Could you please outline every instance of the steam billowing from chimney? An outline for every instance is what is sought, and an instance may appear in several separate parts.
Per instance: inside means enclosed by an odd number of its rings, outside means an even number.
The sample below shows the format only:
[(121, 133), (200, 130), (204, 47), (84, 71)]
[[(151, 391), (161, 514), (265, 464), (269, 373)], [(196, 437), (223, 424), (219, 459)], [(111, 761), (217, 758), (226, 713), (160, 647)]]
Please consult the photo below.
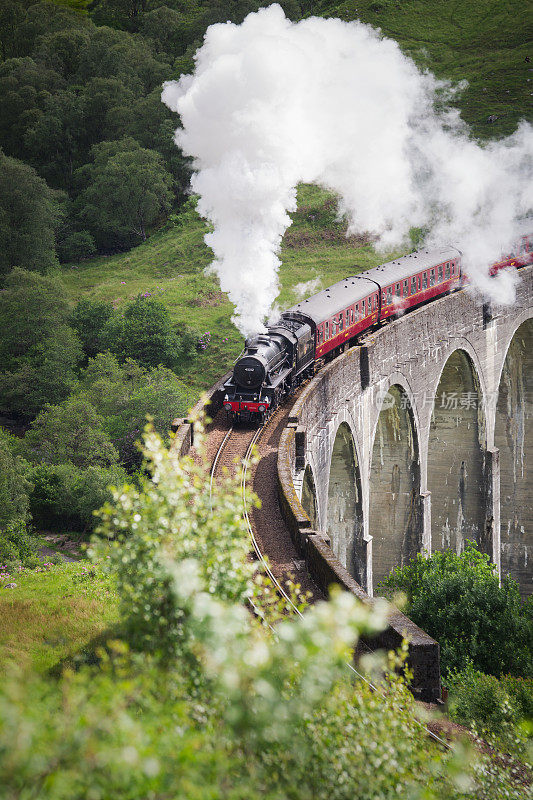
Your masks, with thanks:
[(263, 322), (278, 293), (279, 248), (290, 219), (287, 212), (296, 210), (296, 187), (299, 182), (317, 183), (340, 195), (340, 212), (346, 215), (350, 233), (373, 233), (383, 248), (402, 244), (411, 226), (430, 228), (427, 244), (455, 244), (463, 250), (465, 266), (475, 286), (496, 301), (509, 302), (513, 295), (513, 275), (503, 272), (494, 280), (488, 280), (488, 265), (519, 236), (523, 219), (533, 206), (533, 128), (524, 122), (508, 139), (482, 147), (471, 139), (456, 110), (435, 111), (435, 100), (452, 97), (452, 90), (430, 74), (422, 74), (395, 42), (381, 37), (379, 32), (361, 23), (315, 18), (292, 24), (277, 4), (249, 15), (240, 26), (229, 23), (210, 27), (197, 54), (194, 74), (165, 84), (161, 99), (180, 115), (183, 127), (176, 130), (176, 143), (195, 160), (192, 190), (200, 196), (198, 209), (214, 226), (205, 239), (213, 251), (221, 286), (236, 306), (234, 322), (245, 335), (262, 330)]

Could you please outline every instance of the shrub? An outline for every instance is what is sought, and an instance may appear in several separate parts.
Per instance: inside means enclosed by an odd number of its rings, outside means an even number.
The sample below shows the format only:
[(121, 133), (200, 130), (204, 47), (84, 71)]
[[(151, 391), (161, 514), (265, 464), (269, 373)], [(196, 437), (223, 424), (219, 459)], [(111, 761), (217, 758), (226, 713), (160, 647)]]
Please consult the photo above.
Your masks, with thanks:
[(142, 457), (137, 445), (149, 414), (157, 431), (164, 436), (168, 433), (173, 418), (187, 413), (189, 406), (188, 390), (169, 369), (162, 367), (147, 369), (130, 359), (121, 364), (112, 353), (103, 353), (90, 360), (86, 368), (81, 375), (81, 394), (104, 415), (104, 428), (118, 451), (123, 464), (133, 469), (140, 465)]
[(30, 485), (26, 476), (28, 464), (21, 457), (16, 454), (16, 447), (12, 437), (0, 427), (0, 529), (18, 520), (27, 520), (29, 508), (29, 497)]
[(118, 461), (118, 454), (104, 429), (104, 419), (88, 401), (81, 397), (72, 396), (59, 405), (46, 405), (33, 422), (24, 439), (27, 455), (31, 461), (42, 461), (49, 464), (58, 464), (70, 462), (79, 467), (86, 467), (92, 465), (108, 466)]
[(180, 339), (173, 327), (169, 311), (161, 302), (145, 293), (136, 297), (134, 301), (127, 305), (122, 316), (116, 314), (108, 320), (101, 334), (101, 348), (114, 353), (121, 359), (134, 359), (147, 368), (162, 365), (172, 368), (179, 363)]
[(110, 303), (86, 298), (79, 301), (72, 313), (70, 319), (70, 323), (78, 335), (83, 347), (84, 352), (87, 357), (94, 357), (101, 349), (100, 341), (103, 328), (113, 314), (113, 309)]
[(0, 294), (0, 390), (0, 407), (11, 413), (15, 413), (27, 418), (33, 417), (46, 402), (61, 402), (75, 386), (75, 369), (82, 355), (80, 343), (73, 329), (67, 324), (69, 311), (65, 295), (55, 281), (37, 274), (15, 268), (5, 280), (5, 289)]
[(19, 563), (23, 566), (30, 567), (36, 566), (39, 562), (37, 554), (38, 550), (38, 541), (29, 533), (25, 521), (19, 520), (8, 525), (0, 531), (0, 562), (3, 566), (7, 566)]
[(470, 667), (462, 671), (449, 673), (447, 680), (450, 693), (449, 700), (450, 716), (456, 721), (466, 726), (474, 728), (479, 735), (502, 750), (520, 755), (525, 755), (525, 737), (520, 724), (527, 718), (533, 704), (533, 682), (515, 678), (499, 680), (494, 676), (484, 674)]
[(97, 521), (93, 512), (102, 506), (112, 495), (107, 487), (122, 485), (128, 477), (121, 467), (104, 468), (97, 466), (90, 466), (84, 469), (77, 468), (73, 464), (47, 465), (42, 464), (33, 468), (29, 476), (33, 485), (30, 497), (30, 508), (34, 524), (42, 529), (69, 529), (87, 533), (93, 530)]
[(96, 247), (94, 239), (88, 231), (73, 232), (58, 244), (58, 253), (59, 257), (62, 262), (72, 262), (92, 257), (96, 252)]
[(464, 552), (457, 556), (453, 551), (436, 552), (429, 558), (420, 555), (411, 563), (395, 570), (382, 582), (382, 589), (388, 592), (401, 591), (407, 595), (406, 614), (439, 642), (441, 649), (441, 665), (445, 676), (451, 670), (463, 670), (471, 663), (475, 669), (497, 676), (507, 672), (514, 675), (533, 676), (533, 618), (528, 606), (522, 603), (517, 582), (508, 577), (499, 585), (495, 569), (488, 556), (479, 552), (474, 543), (468, 542)]

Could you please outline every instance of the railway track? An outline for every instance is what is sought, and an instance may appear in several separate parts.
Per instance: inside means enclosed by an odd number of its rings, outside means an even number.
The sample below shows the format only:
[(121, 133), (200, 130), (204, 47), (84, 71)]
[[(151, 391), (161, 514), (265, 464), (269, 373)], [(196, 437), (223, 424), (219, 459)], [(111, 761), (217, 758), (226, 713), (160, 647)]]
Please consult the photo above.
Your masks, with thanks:
[[(215, 478), (225, 467), (230, 470), (236, 469), (239, 461), (242, 465), (241, 481), (242, 511), (254, 553), (278, 594), (286, 604), (289, 612), (301, 617), (302, 613), (293, 602), (282, 583), (272, 570), (262, 547), (255, 534), (249, 512), (249, 504), (247, 494), (252, 456), (254, 448), (283, 410), (279, 407), (270, 418), (258, 428), (250, 429), (240, 429), (230, 425), (218, 445), (213, 457), (210, 472), (210, 496)], [(349, 662), (345, 662), (347, 669), (355, 676), (369, 685), (372, 690), (383, 697), (381, 690), (372, 683)], [(448, 743), (416, 719), (417, 724), (423, 729), (426, 735), (442, 747), (452, 750)], [(249, 598), (249, 603), (252, 613), (258, 618), (275, 634), (275, 628), (269, 623), (261, 609)]]
[[(210, 495), (217, 475), (225, 468), (230, 471), (236, 469), (238, 462), (242, 463), (241, 488), (243, 516), (254, 553), (256, 558), (261, 564), (261, 568), (271, 581), (276, 591), (294, 613), (300, 613), (288, 593), (273, 572), (254, 532), (249, 513), (249, 506), (247, 494), (251, 457), (255, 447), (266, 428), (278, 414), (277, 410), (269, 420), (257, 428), (249, 429), (230, 426), (215, 452), (210, 471)], [(268, 625), (261, 610), (250, 600), (252, 611)]]

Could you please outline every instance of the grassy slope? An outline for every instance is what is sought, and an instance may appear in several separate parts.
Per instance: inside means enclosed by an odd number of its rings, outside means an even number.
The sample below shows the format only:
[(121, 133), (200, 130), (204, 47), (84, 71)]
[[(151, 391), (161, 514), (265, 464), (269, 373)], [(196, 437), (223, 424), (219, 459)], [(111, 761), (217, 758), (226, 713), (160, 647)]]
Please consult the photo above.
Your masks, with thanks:
[[(439, 77), (458, 82), (466, 79), (470, 85), (458, 101), (463, 117), (470, 126), (475, 136), (480, 138), (504, 136), (512, 133), (520, 119), (531, 119), (531, 98), (533, 90), (533, 62), (525, 62), (526, 55), (533, 59), (531, 43), (533, 26), (533, 17), (524, 0), (404, 0), (348, 0), (339, 4), (326, 0), (315, 7), (315, 13), (350, 20), (357, 18), (382, 29), (383, 34), (395, 40), (421, 67), (428, 68)], [(487, 118), (494, 113), (499, 119), (493, 124), (487, 123)]]
[[(211, 253), (202, 240), (208, 228), (190, 207), (180, 218), (180, 222), (154, 234), (147, 242), (127, 253), (109, 257), (102, 257), (64, 267), (59, 276), (72, 302), (84, 296), (113, 301), (118, 308), (140, 292), (149, 291), (165, 303), (176, 322), (191, 325), (203, 332), (211, 331), (210, 346), (180, 375), (191, 389), (190, 400), (195, 402), (201, 391), (209, 387), (231, 364), (242, 348), (243, 340), (230, 321), (233, 307), (219, 288), (216, 277), (204, 274), (204, 269), (211, 261)], [(279, 305), (284, 308), (296, 301), (293, 286), (319, 276), (323, 285), (378, 263), (381, 259), (370, 246), (345, 238), (343, 225), (335, 220), (336, 206), (330, 195), (317, 187), (301, 186), (299, 190), (299, 210), (285, 239), (282, 254)]]
[[(322, 2), (315, 6), (315, 13), (347, 19), (359, 18), (381, 28), (384, 34), (393, 38), (422, 66), (456, 82), (466, 79), (470, 86), (457, 101), (463, 115), (477, 137), (496, 137), (512, 132), (520, 118), (526, 117), (531, 104), (533, 64), (526, 63), (528, 6), (519, 0), (420, 0), (348, 0), (343, 3)], [(170, 309), (175, 320), (212, 333), (212, 343), (184, 373), (183, 377), (191, 389), (190, 402), (227, 369), (242, 347), (242, 341), (230, 321), (232, 309), (226, 297), (220, 293), (214, 276), (204, 276), (203, 269), (209, 262), (210, 254), (202, 240), (206, 227), (190, 207), (177, 224), (155, 234), (144, 244), (128, 253), (108, 258), (99, 258), (64, 268), (62, 280), (73, 301), (84, 295), (114, 300), (118, 306), (141, 291), (150, 291), (160, 297)], [(376, 264), (382, 259), (374, 254), (370, 246), (345, 241), (341, 225), (337, 222), (330, 195), (316, 187), (303, 186), (299, 192), (299, 209), (285, 238), (282, 253), (279, 305), (284, 308), (296, 299), (291, 287), (317, 277), (326, 285), (347, 273)], [(486, 123), (490, 114), (499, 115), (495, 124)]]
[(90, 641), (112, 625), (118, 618), (117, 599), (107, 580), (86, 562), (79, 562), (53, 566), (42, 571), (26, 571), (12, 576), (11, 580), (17, 584), (15, 588), (0, 590), (0, 665), (12, 661), (23, 667), (45, 672), (59, 661), (82, 650)]

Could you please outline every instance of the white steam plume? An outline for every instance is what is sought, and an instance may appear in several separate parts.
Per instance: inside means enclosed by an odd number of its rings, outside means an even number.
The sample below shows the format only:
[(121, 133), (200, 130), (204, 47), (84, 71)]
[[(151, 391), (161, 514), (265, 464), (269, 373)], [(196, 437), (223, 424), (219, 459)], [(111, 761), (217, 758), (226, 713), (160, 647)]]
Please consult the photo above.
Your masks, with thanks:
[(482, 147), (471, 140), (456, 111), (434, 112), (435, 99), (448, 90), (430, 74), (422, 74), (393, 41), (381, 38), (379, 32), (361, 23), (315, 18), (292, 24), (277, 4), (249, 15), (240, 26), (229, 23), (210, 27), (197, 54), (194, 74), (165, 84), (161, 99), (180, 115), (183, 127), (176, 131), (176, 142), (194, 161), (193, 191), (200, 195), (199, 212), (213, 223), (213, 232), (205, 237), (213, 252), (221, 286), (236, 306), (235, 323), (245, 335), (259, 330), (278, 292), (279, 247), (296, 205), (296, 187), (299, 182), (317, 183), (339, 194), (341, 211), (348, 219), (350, 233), (373, 233), (384, 248), (400, 244), (411, 226), (429, 227), (428, 244), (457, 244), (464, 252), (464, 263), (475, 286), (501, 303), (512, 299), (513, 279), (503, 272), (495, 282), (488, 279), (487, 265), (515, 240), (533, 203), (533, 128), (524, 122), (508, 139)]

